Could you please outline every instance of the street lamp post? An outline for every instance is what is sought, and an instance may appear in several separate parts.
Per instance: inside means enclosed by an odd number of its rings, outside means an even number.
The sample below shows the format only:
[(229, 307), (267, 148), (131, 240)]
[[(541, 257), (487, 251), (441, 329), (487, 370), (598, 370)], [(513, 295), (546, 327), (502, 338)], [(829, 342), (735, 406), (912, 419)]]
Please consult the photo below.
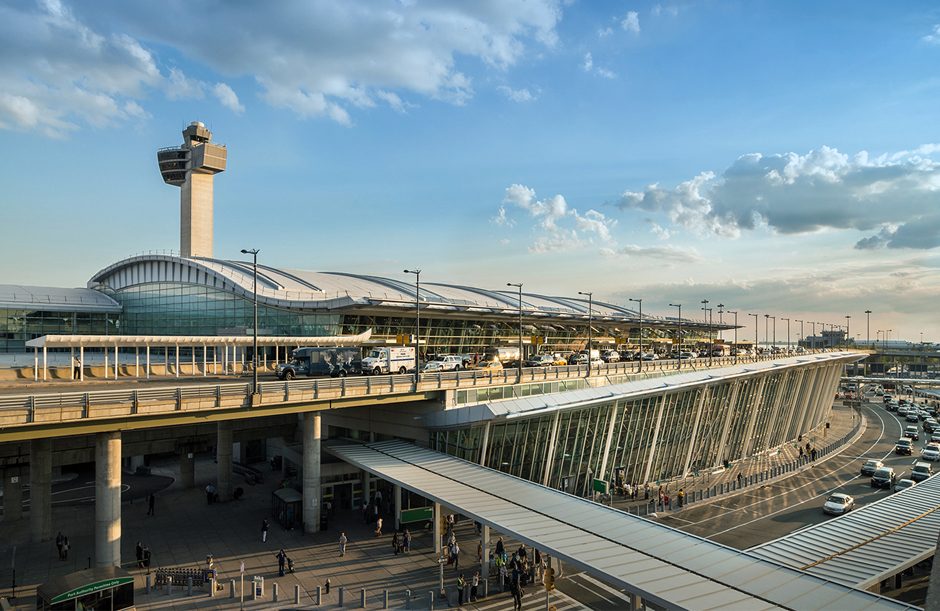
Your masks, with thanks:
[(765, 345), (769, 343), (769, 322), (770, 316), (769, 314), (765, 314)]
[(755, 317), (755, 347), (754, 345), (755, 353), (755, 357), (758, 345), (758, 328), (759, 314), (750, 313), (747, 315)]
[(809, 321), (812, 326), (813, 340), (814, 338), (813, 345), (813, 350), (815, 350), (816, 346), (816, 339), (815, 328), (816, 322), (812, 321)]
[(642, 307), (642, 299), (636, 299), (630, 298), (629, 301), (639, 303), (639, 332), (640, 354), (640, 364), (637, 372), (642, 372), (643, 364), (643, 351), (642, 342), (643, 330)]
[(886, 344), (889, 338), (889, 334), (893, 330), (890, 329), (886, 330), (884, 336), (883, 335), (884, 348), (886, 351)]
[(257, 255), (260, 249), (241, 249), (242, 254), (249, 254), (253, 255), (253, 294), (254, 310), (253, 333), (253, 355), (252, 360), (253, 368), (253, 395), (258, 395), (258, 373), (257, 369), (258, 365), (257, 347), (258, 323), (258, 307), (257, 284)]
[(587, 295), (589, 298), (589, 314), (588, 337), (588, 343), (587, 352), (588, 360), (587, 377), (590, 377), (591, 373), (592, 347), (592, 319), (593, 313), (592, 304), (593, 292), (583, 292), (579, 291), (578, 295)]
[(866, 328), (867, 326), (866, 336), (866, 340), (867, 348), (871, 350), (870, 333), (870, 314), (873, 312), (870, 310), (866, 310), (865, 312), (867, 319)]
[[(713, 348), (711, 345), (711, 326), (708, 322), (708, 346), (709, 366), (713, 365), (712, 364), (712, 356)], [(707, 306), (710, 300), (702, 300), (703, 307), (702, 309), (706, 314), (710, 314), (710, 311)]]
[[(718, 304), (719, 320), (719, 326), (723, 325), (723, 308), (726, 306), (723, 304)], [(722, 339), (721, 333), (721, 329), (718, 329), (716, 333), (718, 340)]]
[(682, 324), (681, 313), (682, 304), (674, 304), (670, 303), (669, 306), (678, 308), (678, 356), (677, 369), (681, 368), (682, 341), (681, 328)]
[(416, 308), (416, 323), (415, 346), (415, 375), (416, 387), (420, 380), (420, 304), (419, 300), (420, 280), (420, 276), (421, 270), (417, 268), (413, 270), (404, 270), (404, 272), (416, 275), (416, 288), (415, 292)]
[(522, 376), (523, 354), (523, 320), (522, 315), (523, 311), (522, 296), (522, 291), (523, 283), (507, 283), (507, 286), (517, 287), (519, 291), (519, 348), (518, 365), (517, 370), (520, 383), (521, 382)]
[(737, 317), (738, 311), (727, 311), (728, 314), (733, 314), (735, 318), (734, 341), (734, 345), (733, 349), (734, 355), (734, 362), (737, 363), (738, 354), (737, 341)]
[(845, 347), (847, 351), (849, 347), (848, 345), (849, 343), (850, 331), (850, 322), (851, 316), (849, 315), (845, 315), (846, 323), (846, 332)]
[(791, 353), (790, 352), (790, 318), (783, 318), (782, 316), (781, 320), (786, 320), (787, 322), (787, 354)]
[(799, 341), (804, 341), (805, 343), (805, 337), (803, 331), (803, 322), (805, 321), (799, 320), (795, 320), (795, 322), (799, 322), (801, 325), (801, 329), (799, 338), (798, 343), (798, 347), (799, 345)]

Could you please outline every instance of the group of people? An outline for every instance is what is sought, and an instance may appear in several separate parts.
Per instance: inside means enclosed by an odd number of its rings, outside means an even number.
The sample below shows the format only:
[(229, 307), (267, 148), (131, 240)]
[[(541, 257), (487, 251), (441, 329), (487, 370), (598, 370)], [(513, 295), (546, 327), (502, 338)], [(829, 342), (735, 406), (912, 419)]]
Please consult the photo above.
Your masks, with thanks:
[(401, 536), (397, 530), (393, 536), (392, 543), (394, 554), (397, 555), (401, 553), (410, 553), (411, 542), (412, 538), (409, 530), (405, 529)]
[(62, 534), (61, 530), (57, 536), (56, 541), (56, 545), (58, 553), (60, 560), (67, 560), (67, 556), (70, 546), (68, 538)]
[(521, 609), (524, 587), (528, 584), (529, 574), (533, 566), (538, 569), (540, 576), (542, 571), (542, 559), (539, 550), (534, 551), (531, 566), (525, 544), (521, 544), (519, 548), (511, 556), (506, 552), (502, 537), (497, 540), (494, 558), (494, 562), (502, 583), (509, 588), (514, 601), (514, 609)]

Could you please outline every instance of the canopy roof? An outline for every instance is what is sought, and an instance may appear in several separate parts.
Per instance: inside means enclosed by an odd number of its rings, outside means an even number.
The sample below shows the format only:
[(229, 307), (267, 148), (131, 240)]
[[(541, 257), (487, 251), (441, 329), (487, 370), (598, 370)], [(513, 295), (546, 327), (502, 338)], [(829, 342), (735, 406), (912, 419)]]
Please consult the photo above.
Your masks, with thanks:
[(57, 311), (68, 312), (101, 312), (120, 313), (123, 308), (120, 304), (105, 294), (88, 288), (62, 288), (4, 284), (0, 284), (0, 309)]
[[(223, 346), (234, 346), (251, 347), (255, 341), (253, 336), (149, 336), (126, 335), (48, 335), (26, 341), (26, 346), (35, 348), (128, 347)], [(358, 335), (338, 336), (312, 336), (296, 337), (258, 336), (257, 341), (258, 346), (320, 347), (333, 346), (359, 346), (371, 338), (371, 329)]]

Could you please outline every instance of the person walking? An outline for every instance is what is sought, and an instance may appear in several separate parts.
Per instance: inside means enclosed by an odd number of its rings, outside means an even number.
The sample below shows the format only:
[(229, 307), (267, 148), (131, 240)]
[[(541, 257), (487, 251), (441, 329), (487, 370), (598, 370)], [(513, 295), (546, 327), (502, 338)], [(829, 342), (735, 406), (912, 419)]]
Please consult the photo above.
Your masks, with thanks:
[(399, 533), (396, 531), (393, 536), (392, 545), (395, 555), (398, 555), (400, 550), (399, 549), (400, 544), (399, 539)]
[(522, 592), (518, 582), (514, 580), (511, 586), (511, 594), (513, 598), (514, 604), (513, 611), (521, 611), (522, 607)]
[(266, 542), (266, 537), (268, 529), (268, 522), (266, 518), (264, 518), (261, 525), (262, 539), (263, 542)]
[(63, 560), (67, 560), (67, 556), (70, 545), (67, 536), (63, 538), (62, 558)]
[(644, 495), (644, 500), (649, 500), (650, 492), (650, 487), (648, 482), (646, 482), (644, 486), (644, 491), (645, 497)]
[(279, 576), (281, 577), (285, 576), (285, 565), (287, 558), (286, 554), (282, 548), (277, 555), (276, 553), (276, 557), (278, 560), (279, 572)]
[(82, 359), (78, 356), (73, 357), (73, 378), (77, 380), (81, 379), (82, 369)]
[(457, 570), (459, 565), (459, 557), (460, 549), (456, 541), (452, 544), (451, 550), (453, 561), (454, 568)]
[(147, 516), (155, 515), (154, 507), (155, 503), (155, 495), (151, 492), (148, 499), (148, 509)]
[(210, 484), (206, 486), (207, 500), (207, 505), (213, 505), (213, 499), (215, 491), (214, 487)]
[(502, 538), (500, 536), (496, 544), (496, 554), (501, 556), (504, 552), (504, 546)]
[(144, 549), (141, 542), (138, 540), (136, 547), (136, 551), (137, 567), (140, 568), (144, 568)]
[(737, 476), (737, 480), (738, 488), (739, 486), (740, 488), (743, 477), (741, 472), (739, 472)]
[(411, 537), (410, 530), (406, 529), (403, 536), (403, 548), (405, 553), (410, 553)]
[(64, 559), (63, 551), (63, 547), (65, 538), (60, 530), (56, 538), (56, 545), (58, 552), (59, 559), (62, 560)]
[(465, 582), (463, 574), (461, 573), (457, 580), (458, 606), (462, 606), (463, 602), (463, 598), (464, 592)]
[(383, 519), (381, 518), (377, 518), (376, 523), (377, 528), (373, 533), (381, 537), (382, 533), (381, 531), (383, 523)]
[(344, 556), (346, 552), (346, 548), (347, 540), (345, 533), (341, 533), (339, 540), (340, 556)]
[(476, 572), (472, 579), (472, 583), (470, 591), (469, 602), (473, 603), (476, 602), (478, 594), (479, 576), (479, 572)]

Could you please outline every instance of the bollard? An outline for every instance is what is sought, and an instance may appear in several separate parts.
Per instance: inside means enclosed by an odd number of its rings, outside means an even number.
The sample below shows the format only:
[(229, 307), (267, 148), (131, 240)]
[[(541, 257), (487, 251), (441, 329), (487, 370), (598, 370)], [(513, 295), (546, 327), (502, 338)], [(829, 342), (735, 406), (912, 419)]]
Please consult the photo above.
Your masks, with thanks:
[(235, 582), (233, 579), (230, 583), (230, 593), (229, 598), (234, 599), (235, 597)]
[(411, 591), (406, 589), (405, 594), (405, 610), (410, 611), (411, 607)]
[(216, 595), (216, 580), (213, 578), (209, 578), (208, 581), (209, 587), (210, 589), (209, 596), (214, 598)]
[(338, 590), (338, 606), (342, 607), (343, 606), (344, 598), (344, 587), (339, 585)]
[(389, 593), (387, 589), (386, 589), (384, 590), (383, 591), (383, 609), (388, 609), (388, 603)]
[(300, 604), (300, 586), (295, 584), (294, 589), (294, 602), (295, 606)]
[(251, 600), (256, 600), (258, 599), (257, 592), (257, 588), (253, 580), (250, 582), (251, 592)]
[(146, 594), (150, 595), (151, 591), (151, 577), (150, 575), (146, 575)]
[(172, 587), (172, 577), (168, 575), (167, 580), (167, 595), (171, 597)]
[(278, 602), (278, 585), (275, 581), (275, 583), (273, 583), (273, 602), (276, 603)]
[(188, 576), (188, 593), (187, 595), (191, 597), (192, 596), (193, 580), (192, 576)]
[(316, 591), (315, 605), (317, 605), (317, 606), (321, 605), (321, 586), (317, 586)]
[(483, 579), (483, 598), (487, 598), (489, 595), (488, 590), (489, 580), (487, 579)]
[(365, 588), (362, 588), (360, 592), (360, 604), (361, 608), (365, 608), (366, 604), (366, 592)]
[(429, 590), (428, 595), (428, 609), (429, 611), (433, 611), (434, 607), (434, 592)]

